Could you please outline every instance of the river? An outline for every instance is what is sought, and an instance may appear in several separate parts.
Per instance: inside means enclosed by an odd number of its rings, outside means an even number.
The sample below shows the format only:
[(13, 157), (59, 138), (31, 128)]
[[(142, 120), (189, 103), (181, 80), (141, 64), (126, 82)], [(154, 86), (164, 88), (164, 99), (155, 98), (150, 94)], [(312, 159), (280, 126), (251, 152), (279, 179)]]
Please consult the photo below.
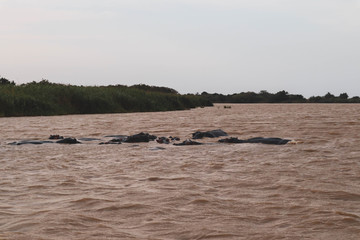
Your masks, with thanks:
[[(215, 106), (182, 111), (165, 112), (37, 117), (0, 118), (0, 239), (42, 239), (46, 240), (91, 239), (149, 239), (154, 240), (185, 239), (360, 239), (360, 104), (231, 104), (229, 109), (217, 103)], [(96, 140), (74, 145), (50, 144), (34, 145), (30, 144), (15, 146), (7, 143), (26, 139), (46, 140), (52, 133), (79, 138), (89, 137), (104, 140), (106, 135), (128, 135), (144, 132), (159, 136), (176, 136), (184, 140), (190, 138), (192, 132), (222, 129), (232, 137), (243, 139), (254, 137), (278, 137), (294, 140), (286, 145), (249, 144), (219, 144), (216, 139), (208, 138), (199, 141), (207, 144), (196, 146), (179, 146), (160, 144), (154, 141), (147, 143), (124, 143), (117, 145), (99, 145)]]

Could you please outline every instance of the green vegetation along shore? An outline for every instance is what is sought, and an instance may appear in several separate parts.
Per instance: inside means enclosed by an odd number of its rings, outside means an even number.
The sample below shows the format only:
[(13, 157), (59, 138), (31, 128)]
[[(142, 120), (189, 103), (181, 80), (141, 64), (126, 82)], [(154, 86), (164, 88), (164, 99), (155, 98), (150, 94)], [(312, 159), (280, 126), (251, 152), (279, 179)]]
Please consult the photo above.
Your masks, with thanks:
[(0, 117), (52, 115), (81, 114), (110, 113), (141, 112), (183, 110), (198, 107), (213, 106), (213, 103), (360, 103), (360, 96), (349, 98), (347, 93), (343, 93), (338, 96), (328, 93), (323, 96), (314, 96), (307, 99), (300, 95), (289, 94), (287, 91), (280, 91), (274, 94), (266, 91), (254, 92), (244, 92), (227, 95), (204, 92), (200, 94), (191, 94), (181, 95), (176, 90), (169, 88), (144, 85), (143, 84), (131, 86), (116, 85), (104, 86), (77, 86), (52, 83), (44, 79), (39, 82), (32, 82), (25, 84), (18, 85), (13, 81), (4, 78), (0, 78)]
[(0, 117), (21, 116), (56, 115), (75, 114), (115, 113), (136, 112), (164, 111), (177, 110), (183, 110), (198, 107), (210, 106), (214, 105), (204, 97), (197, 95), (181, 95), (171, 88), (142, 85), (135, 85), (130, 87), (121, 85), (111, 86), (77, 86), (51, 83), (47, 80), (18, 85), (4, 78), (0, 78)]
[(213, 103), (360, 103), (360, 97), (356, 96), (351, 98), (350, 99), (347, 93), (343, 93), (338, 96), (336, 96), (328, 92), (328, 93), (323, 96), (313, 96), (307, 99), (301, 95), (297, 94), (290, 94), (285, 91), (280, 91), (274, 94), (266, 91), (260, 91), (259, 93), (251, 92), (243, 92), (229, 95), (217, 94), (218, 93), (210, 94), (204, 91), (201, 95)]

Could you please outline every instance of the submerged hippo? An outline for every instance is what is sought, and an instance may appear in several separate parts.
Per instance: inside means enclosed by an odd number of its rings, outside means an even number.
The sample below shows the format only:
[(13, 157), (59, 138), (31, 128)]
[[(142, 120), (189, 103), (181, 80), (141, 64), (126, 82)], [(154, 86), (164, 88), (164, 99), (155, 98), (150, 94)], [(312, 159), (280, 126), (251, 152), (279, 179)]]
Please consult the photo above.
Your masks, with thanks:
[(37, 145), (51, 143), (59, 143), (70, 144), (74, 144), (81, 143), (74, 138), (57, 138), (57, 136), (53, 138), (50, 139), (58, 140), (56, 139), (61, 139), (57, 141), (39, 140), (23, 140), (15, 142), (10, 143), (7, 145), (17, 145), (32, 144)]
[(49, 141), (35, 140), (20, 140), (22, 141), (8, 143), (8, 145), (17, 145), (32, 144), (38, 145), (48, 143), (54, 143), (53, 141)]
[(229, 137), (231, 138), (227, 138), (218, 140), (218, 142), (225, 143), (245, 143), (246, 141), (247, 140), (243, 140), (236, 138), (238, 137)]
[(100, 145), (105, 144), (121, 144), (123, 140), (124, 139), (117, 138), (113, 138), (115, 139), (112, 139), (106, 142), (103, 142), (99, 143)]
[(231, 137), (232, 138), (228, 138), (219, 140), (219, 142), (224, 143), (258, 143), (269, 144), (278, 145), (282, 145), (286, 144), (292, 140), (287, 139), (277, 138), (265, 138), (261, 137), (251, 138), (246, 140), (242, 140), (237, 138)]
[(169, 136), (171, 137), (159, 137), (156, 139), (156, 143), (157, 142), (161, 144), (169, 144), (171, 142), (176, 141), (180, 141), (180, 138), (176, 137)]
[(72, 138), (68, 137), (70, 138), (65, 138), (58, 141), (56, 141), (56, 143), (65, 144), (75, 144), (82, 143), (80, 142), (75, 138)]
[(171, 140), (169, 138), (165, 137), (160, 137), (156, 139), (156, 142), (162, 144), (169, 144)]
[(64, 137), (59, 135), (50, 135), (49, 139), (54, 140), (64, 139)]
[(191, 139), (188, 139), (186, 140), (181, 143), (174, 143), (173, 145), (177, 146), (190, 145), (202, 145), (203, 143), (198, 142), (190, 140)]
[(200, 139), (206, 137), (213, 138), (223, 136), (228, 136), (228, 134), (222, 130), (221, 129), (217, 129), (217, 130), (208, 131), (204, 132), (198, 131), (194, 133), (192, 133), (192, 139)]
[(154, 135), (150, 135), (149, 133), (145, 133), (141, 132), (141, 133), (129, 136), (123, 141), (129, 143), (142, 142), (146, 142), (153, 141), (158, 137)]

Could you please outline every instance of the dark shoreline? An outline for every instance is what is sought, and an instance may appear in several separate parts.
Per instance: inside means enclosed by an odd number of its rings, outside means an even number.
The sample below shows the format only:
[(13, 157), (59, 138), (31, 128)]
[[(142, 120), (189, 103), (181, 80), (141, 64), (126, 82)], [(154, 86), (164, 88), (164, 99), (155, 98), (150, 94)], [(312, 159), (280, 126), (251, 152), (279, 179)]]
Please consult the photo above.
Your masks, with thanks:
[(169, 88), (143, 85), (135, 85), (130, 87), (121, 85), (111, 86), (77, 86), (51, 83), (46, 80), (39, 82), (32, 82), (27, 84), (17, 85), (12, 82), (7, 82), (1, 81), (0, 88), (0, 117), (40, 116), (68, 115), (77, 114), (94, 114), (117, 113), (147, 112), (185, 110), (198, 107), (213, 106), (211, 102), (202, 96), (189, 94), (185, 95), (181, 95), (174, 90)]
[(82, 86), (68, 85), (52, 83), (44, 79), (39, 82), (34, 82), (18, 85), (4, 78), (0, 78), (0, 117), (44, 116), (68, 115), (81, 114), (99, 114), (122, 113), (186, 110), (193, 108), (211, 106), (216, 103), (230, 104), (231, 103), (324, 103), (360, 103), (360, 97), (356, 96), (351, 98), (348, 97), (347, 93), (343, 93), (338, 96), (328, 93), (323, 96), (314, 96), (307, 99), (298, 94), (290, 94), (285, 91), (280, 91), (274, 94), (266, 91), (262, 91), (258, 93), (252, 92), (244, 92), (225, 95), (221, 94), (204, 92), (200, 94), (180, 94), (175, 90), (170, 88), (144, 85), (144, 84), (129, 86), (120, 85), (100, 86)]
[(350, 99), (347, 93), (343, 93), (338, 96), (336, 96), (328, 92), (328, 93), (323, 96), (313, 96), (308, 99), (299, 94), (290, 94), (284, 90), (278, 92), (274, 94), (263, 90), (258, 93), (252, 92), (244, 92), (225, 95), (223, 94), (202, 92), (200, 96), (204, 97), (213, 103), (360, 103), (360, 97), (356, 96), (351, 98)]

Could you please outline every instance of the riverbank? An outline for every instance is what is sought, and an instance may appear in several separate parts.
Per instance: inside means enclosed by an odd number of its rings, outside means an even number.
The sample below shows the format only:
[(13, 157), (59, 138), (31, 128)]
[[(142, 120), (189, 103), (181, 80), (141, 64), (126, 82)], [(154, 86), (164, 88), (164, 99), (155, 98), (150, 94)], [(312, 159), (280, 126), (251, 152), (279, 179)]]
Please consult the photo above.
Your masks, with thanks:
[(308, 99), (299, 94), (290, 94), (285, 91), (280, 91), (276, 93), (270, 93), (264, 90), (258, 93), (252, 92), (244, 92), (225, 95), (221, 94), (204, 92), (200, 94), (180, 94), (175, 90), (170, 88), (144, 85), (144, 84), (129, 86), (120, 85), (100, 86), (82, 86), (68, 85), (52, 83), (44, 79), (39, 82), (34, 82), (18, 85), (4, 78), (0, 78), (0, 117), (27, 116), (44, 116), (80, 114), (121, 113), (144, 112), (153, 112), (179, 110), (185, 110), (197, 107), (213, 106), (214, 103), (307, 103), (360, 103), (360, 97), (356, 96), (349, 98), (348, 93), (342, 93), (338, 97), (328, 92), (325, 96), (313, 96)]
[(112, 113), (147, 112), (160, 111), (183, 110), (189, 109), (197, 107), (212, 106), (212, 103), (204, 97), (190, 94), (182, 95), (170, 88), (149, 86), (145, 85), (137, 85), (129, 87), (121, 85), (111, 86), (77, 86), (51, 83), (46, 80), (19, 85), (9, 84), (0, 84), (0, 117), (25, 116), (43, 116), (58, 115), (81, 114)]

